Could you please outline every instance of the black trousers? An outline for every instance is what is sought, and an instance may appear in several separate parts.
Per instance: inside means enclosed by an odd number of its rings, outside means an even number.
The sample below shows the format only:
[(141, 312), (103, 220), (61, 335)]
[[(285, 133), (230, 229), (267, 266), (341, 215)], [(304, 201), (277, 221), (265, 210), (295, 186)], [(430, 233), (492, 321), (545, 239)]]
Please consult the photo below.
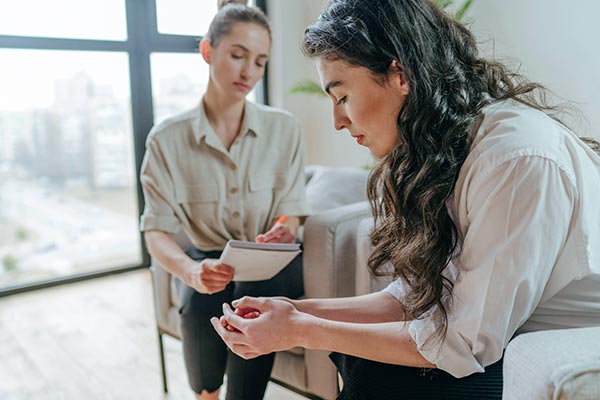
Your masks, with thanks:
[[(180, 310), (182, 338), (185, 364), (191, 388), (198, 394), (205, 390), (212, 393), (222, 385), (224, 373), (227, 375), (227, 400), (262, 400), (269, 379), (274, 360), (274, 354), (265, 355), (247, 361), (230, 352), (209, 321), (214, 316), (220, 317), (223, 313), (222, 305), (244, 296), (286, 296), (292, 298), (300, 297), (303, 293), (302, 260), (301, 254), (271, 280), (252, 282), (231, 282), (223, 291), (211, 295), (201, 294), (179, 281), (177, 283), (181, 306)], [(186, 252), (192, 259), (200, 261), (206, 258), (220, 258), (220, 252), (204, 252), (194, 248)]]
[(434, 369), (406, 367), (376, 362), (333, 352), (330, 357), (337, 367), (342, 377), (344, 383), (343, 390), (336, 399), (341, 400), (466, 400), (502, 400), (502, 360), (487, 367), (484, 373), (476, 373), (463, 378), (456, 378), (442, 370)]

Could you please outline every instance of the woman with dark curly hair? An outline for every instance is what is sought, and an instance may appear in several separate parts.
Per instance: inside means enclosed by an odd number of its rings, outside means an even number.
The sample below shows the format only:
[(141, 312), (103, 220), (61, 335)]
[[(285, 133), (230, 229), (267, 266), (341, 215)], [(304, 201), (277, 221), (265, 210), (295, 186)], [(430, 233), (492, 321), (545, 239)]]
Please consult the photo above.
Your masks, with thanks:
[[(234, 310), (224, 304), (225, 315), (212, 323), (233, 351), (245, 358), (297, 346), (335, 351), (332, 357), (345, 381), (340, 399), (414, 399), (421, 398), (500, 399), (502, 391), (502, 351), (515, 334), (528, 331), (600, 325), (600, 172), (600, 157), (583, 141), (555, 118), (556, 109), (545, 105), (542, 87), (511, 72), (501, 64), (480, 57), (472, 33), (427, 0), (334, 0), (325, 8), (316, 24), (305, 31), (303, 52), (316, 61), (322, 85), (332, 100), (336, 130), (347, 129), (360, 145), (367, 146), (380, 160), (370, 176), (368, 192), (375, 220), (369, 268), (376, 275), (392, 275), (396, 280), (381, 292), (352, 298), (295, 300), (246, 297), (233, 302)], [(257, 309), (261, 314), (251, 321), (240, 316), (247, 309)]]

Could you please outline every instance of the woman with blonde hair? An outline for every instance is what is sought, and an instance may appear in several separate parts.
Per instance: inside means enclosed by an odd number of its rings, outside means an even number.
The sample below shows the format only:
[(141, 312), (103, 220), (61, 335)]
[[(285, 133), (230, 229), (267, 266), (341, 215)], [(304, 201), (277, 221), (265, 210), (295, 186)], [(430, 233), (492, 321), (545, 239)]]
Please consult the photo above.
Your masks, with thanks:
[[(245, 100), (247, 95), (264, 74), (271, 42), (270, 29), (265, 16), (259, 9), (241, 4), (222, 4), (200, 46), (201, 56), (209, 65), (210, 76), (206, 92), (197, 107), (155, 126), (147, 138), (147, 149), (141, 172), (141, 178), (146, 204), (141, 223), (150, 254), (166, 269), (178, 278), (182, 337), (185, 363), (190, 383), (198, 399), (217, 399), (224, 375), (227, 375), (227, 400), (262, 400), (275, 356), (270, 354), (247, 361), (229, 352), (210, 324), (210, 318), (222, 315), (221, 304), (245, 295), (284, 296), (295, 298), (303, 294), (301, 258), (297, 258), (281, 272), (270, 280), (254, 282), (233, 282), (234, 268), (219, 263), (219, 257), (228, 240), (256, 240), (262, 242), (294, 242), (300, 216), (306, 215), (301, 135), (298, 123), (289, 113)], [(186, 252), (180, 249), (172, 237), (182, 228), (195, 246)], [(285, 221), (278, 219), (287, 214)]]

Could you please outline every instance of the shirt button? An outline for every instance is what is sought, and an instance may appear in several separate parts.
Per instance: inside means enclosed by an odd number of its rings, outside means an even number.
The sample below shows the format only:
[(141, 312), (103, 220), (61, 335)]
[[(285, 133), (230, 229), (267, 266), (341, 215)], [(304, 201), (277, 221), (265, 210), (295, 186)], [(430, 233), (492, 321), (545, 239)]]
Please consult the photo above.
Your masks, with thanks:
[(234, 210), (233, 215), (234, 218), (238, 218), (240, 215), (241, 214), (237, 211), (235, 211)]
[(230, 193), (233, 194), (234, 194), (238, 192), (238, 188), (237, 187), (234, 187), (230, 188)]

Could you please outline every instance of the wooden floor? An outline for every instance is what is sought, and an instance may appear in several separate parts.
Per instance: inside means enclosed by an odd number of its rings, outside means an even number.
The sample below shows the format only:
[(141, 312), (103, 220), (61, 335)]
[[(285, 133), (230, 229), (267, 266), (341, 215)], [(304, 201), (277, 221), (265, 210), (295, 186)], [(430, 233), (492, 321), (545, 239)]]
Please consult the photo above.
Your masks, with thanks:
[[(157, 344), (150, 273), (144, 270), (17, 295), (0, 299), (0, 400), (44, 399), (63, 400), (114, 400), (194, 399), (193, 393), (187, 386), (180, 341), (165, 337), (165, 348), (170, 389), (168, 394), (163, 394)], [(273, 400), (300, 400), (304, 398), (270, 382), (265, 399)]]

